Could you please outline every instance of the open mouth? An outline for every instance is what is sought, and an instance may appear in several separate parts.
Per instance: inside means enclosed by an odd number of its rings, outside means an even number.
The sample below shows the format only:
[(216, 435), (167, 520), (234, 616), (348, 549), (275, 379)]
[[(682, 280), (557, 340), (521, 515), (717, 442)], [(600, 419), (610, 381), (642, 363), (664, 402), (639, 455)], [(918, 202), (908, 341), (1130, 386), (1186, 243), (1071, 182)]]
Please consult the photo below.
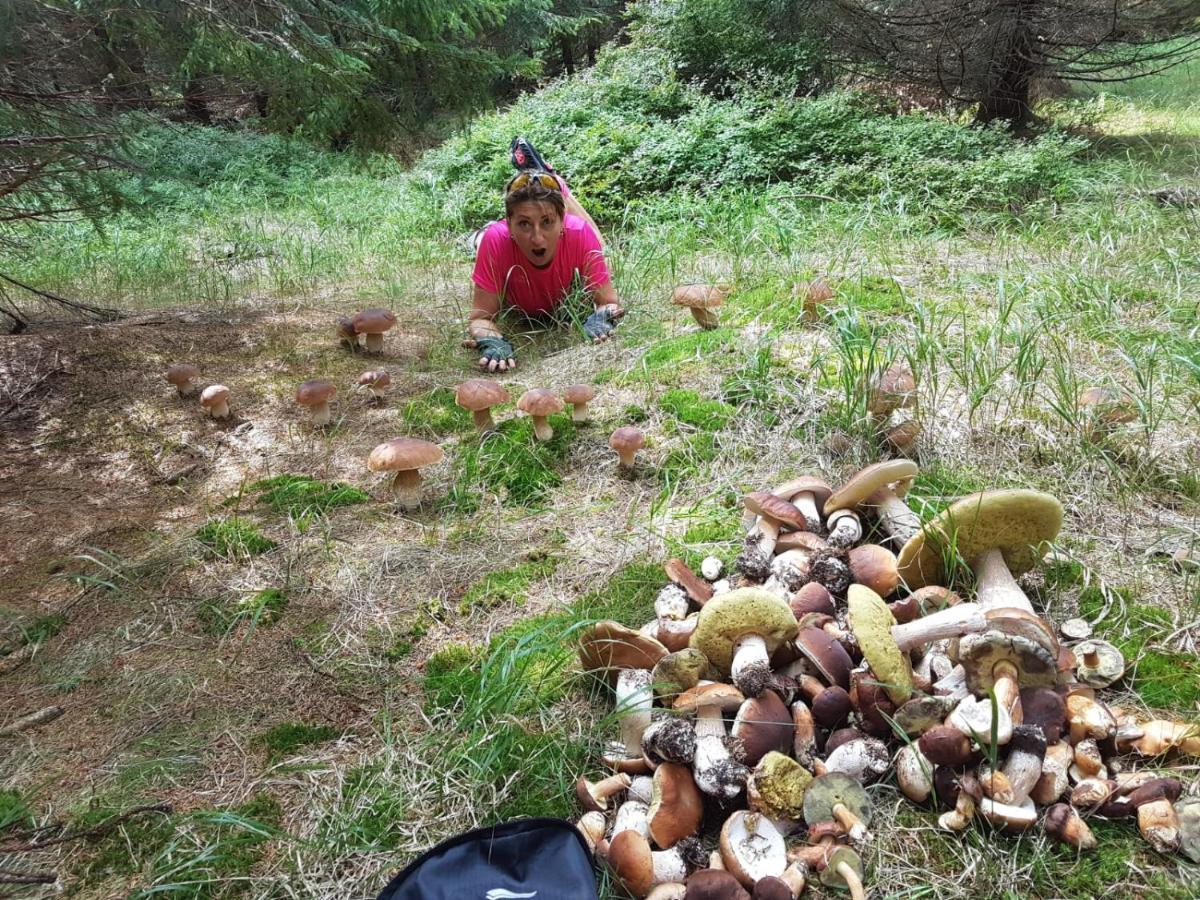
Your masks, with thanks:
[(533, 248), (531, 251), (532, 260), (536, 266), (545, 265), (549, 264), (548, 248)]

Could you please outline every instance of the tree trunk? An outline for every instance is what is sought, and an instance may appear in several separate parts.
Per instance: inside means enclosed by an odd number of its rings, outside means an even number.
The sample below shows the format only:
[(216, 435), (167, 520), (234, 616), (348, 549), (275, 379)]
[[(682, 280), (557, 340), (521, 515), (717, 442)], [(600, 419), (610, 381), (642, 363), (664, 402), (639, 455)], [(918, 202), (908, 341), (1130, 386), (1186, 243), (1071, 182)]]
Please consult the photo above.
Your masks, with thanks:
[(268, 117), (269, 105), (269, 94), (264, 90), (259, 90), (254, 93), (253, 98), (257, 113), (259, 117), (264, 119)]
[(575, 74), (575, 69), (573, 41), (572, 37), (567, 35), (562, 35), (560, 38), (560, 48), (562, 63), (565, 72), (570, 76)]
[(1034, 118), (1030, 97), (1031, 84), (1037, 72), (1033, 34), (1031, 28), (1031, 15), (1041, 0), (1010, 0), (1010, 9), (1003, 14), (1010, 20), (1000, 25), (1009, 32), (996, 41), (996, 55), (987, 62), (988, 67), (976, 120), (979, 125), (1001, 120), (1016, 128), (1030, 124)]

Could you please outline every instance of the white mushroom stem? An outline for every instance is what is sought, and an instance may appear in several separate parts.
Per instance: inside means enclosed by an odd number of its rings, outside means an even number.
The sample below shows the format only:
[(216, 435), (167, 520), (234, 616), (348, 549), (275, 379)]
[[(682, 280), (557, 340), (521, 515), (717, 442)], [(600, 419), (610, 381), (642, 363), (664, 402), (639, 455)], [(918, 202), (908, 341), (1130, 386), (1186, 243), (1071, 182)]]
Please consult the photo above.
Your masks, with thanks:
[[(972, 695), (963, 699), (946, 720), (947, 724), (984, 746), (991, 744), (993, 719), (991, 698), (979, 700)], [(997, 704), (996, 713), (996, 745), (1006, 745), (1012, 737), (1012, 719), (1002, 705)]]
[(1025, 593), (1020, 589), (1008, 568), (1001, 550), (994, 549), (985, 552), (976, 559), (972, 567), (976, 578), (976, 601), (985, 610), (1009, 607), (1022, 609), (1032, 614), (1034, 613), (1032, 605)]
[(958, 699), (963, 699), (970, 695), (967, 686), (965, 668), (959, 663), (947, 674), (933, 684), (933, 695)]
[(624, 743), (627, 758), (641, 757), (641, 739), (643, 733), (650, 723), (653, 704), (652, 676), (649, 669), (624, 669), (619, 673), (615, 689), (615, 712), (619, 719), (622, 739)]
[(677, 883), (684, 882), (687, 876), (687, 865), (680, 850), (676, 847), (671, 849), (651, 852), (652, 868), (653, 874), (651, 882), (655, 885), (667, 883)]
[(628, 830), (633, 830), (649, 840), (648, 804), (637, 800), (628, 800), (618, 808), (610, 836), (610, 840), (622, 832)]
[(481, 431), (489, 431), (495, 429), (495, 424), (491, 414), (491, 409), (489, 407), (473, 411), (472, 414), (474, 423), (477, 429)]
[(870, 839), (870, 834), (866, 826), (848, 807), (841, 803), (835, 803), (832, 808), (832, 814), (847, 832), (851, 841), (857, 844), (864, 843)]
[(830, 544), (837, 547), (847, 547), (858, 542), (862, 538), (863, 530), (860, 516), (854, 510), (838, 510), (830, 515), (827, 524), (829, 534), (827, 539)]
[(743, 684), (761, 683), (762, 679), (757, 675), (765, 669), (770, 672), (769, 656), (763, 636), (755, 634), (746, 634), (735, 642), (733, 659), (731, 665), (731, 680), (747, 696), (757, 695), (758, 691), (747, 691)]
[(577, 422), (586, 422), (590, 420), (590, 417), (587, 406), (587, 401), (579, 401), (572, 404), (572, 421)]
[(330, 404), (327, 400), (311, 406), (312, 419), (315, 424), (321, 426), (328, 425), (332, 419)]
[(719, 704), (698, 708), (695, 726), (697, 740), (693, 768), (696, 783), (700, 790), (709, 795), (732, 800), (740, 791), (742, 786), (719, 776), (739, 765), (731, 757), (726, 745), (726, 730)]
[(820, 525), (822, 520), (819, 512), (816, 506), (814, 495), (810, 492), (806, 491), (793, 495), (791, 499), (792, 504), (802, 511), (809, 526), (809, 531), (815, 531)]
[(987, 629), (987, 620), (983, 609), (979, 604), (963, 603), (891, 628), (891, 636), (903, 653), (947, 638), (958, 637), (965, 634), (981, 632)]
[(227, 399), (222, 398), (211, 405), (209, 412), (212, 417), (220, 419), (228, 417), (230, 413), (230, 408)]
[(422, 489), (422, 480), (418, 469), (409, 469), (396, 472), (392, 485), (392, 489), (397, 499), (397, 504), (403, 509), (408, 510), (417, 508), (421, 505)]
[(365, 341), (366, 349), (371, 352), (376, 353), (382, 352), (384, 344), (384, 338), (383, 333), (365, 333)]
[(1029, 797), (1042, 775), (1043, 758), (1037, 755), (1015, 747), (1004, 764), (1003, 773), (1007, 777), (1013, 796), (1014, 802), (1020, 802)]
[(1153, 848), (1162, 854), (1171, 854), (1178, 850), (1181, 842), (1180, 820), (1171, 800), (1163, 798), (1140, 805), (1137, 809), (1138, 828), (1142, 835)]
[(966, 789), (960, 789), (956, 804), (955, 809), (942, 814), (938, 820), (939, 827), (945, 830), (957, 832), (965, 830), (969, 825), (974, 815), (976, 806), (974, 799)]
[(597, 811), (591, 811), (584, 814), (576, 823), (576, 827), (584, 837), (590, 849), (594, 849), (597, 843), (604, 838), (605, 822), (604, 813)]
[(180, 397), (188, 397), (193, 395), (198, 392), (199, 386), (194, 378), (190, 378), (185, 381), (178, 384), (176, 389)]
[(903, 499), (889, 489), (885, 488), (872, 494), (868, 501), (877, 511), (877, 516), (880, 528), (896, 545), (902, 545), (922, 529), (921, 522), (917, 514), (910, 509)]
[(755, 538), (754, 542), (760, 552), (764, 554), (769, 560), (773, 555), (775, 546), (780, 532), (781, 524), (778, 520), (765, 516), (761, 516), (755, 528), (749, 535)]
[[(553, 429), (549, 424), (547, 416), (542, 416), (532, 415), (535, 437), (539, 440), (544, 442), (551, 440), (553, 436)], [(622, 457), (622, 462), (624, 465), (624, 457)]]
[(780, 877), (791, 891), (793, 899), (799, 898), (807, 883), (807, 866), (801, 862), (797, 861), (790, 864)]
[(637, 776), (632, 778), (631, 783), (627, 791), (627, 796), (629, 800), (635, 800), (644, 803), (648, 806), (652, 800), (653, 788), (653, 778), (649, 776)]
[(797, 700), (792, 705), (791, 709), (794, 729), (793, 746), (793, 755), (798, 762), (807, 768), (811, 769), (817, 754), (816, 741), (816, 728), (810, 709), (803, 701)]
[(1037, 822), (1038, 815), (1033, 801), (1026, 798), (1022, 803), (1014, 805), (998, 803), (984, 796), (979, 805), (980, 811), (989, 821), (1006, 829), (1021, 831), (1027, 829)]
[(836, 870), (841, 876), (846, 883), (850, 891), (851, 900), (865, 900), (866, 896), (864, 887), (857, 873), (851, 865), (844, 861), (839, 861), (836, 866)]

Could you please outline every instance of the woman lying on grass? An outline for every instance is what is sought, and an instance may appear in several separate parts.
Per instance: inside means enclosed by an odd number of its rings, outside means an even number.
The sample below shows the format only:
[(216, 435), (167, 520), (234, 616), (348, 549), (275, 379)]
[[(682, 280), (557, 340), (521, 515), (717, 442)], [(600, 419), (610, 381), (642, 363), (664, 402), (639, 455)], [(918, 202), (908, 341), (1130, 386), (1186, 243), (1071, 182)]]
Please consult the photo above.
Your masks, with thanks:
[(564, 180), (550, 169), (527, 142), (517, 137), (512, 148), (513, 162), (521, 171), (505, 186), (505, 218), (487, 226), (480, 237), (473, 276), (473, 307), (469, 317), (467, 347), (480, 351), (479, 366), (492, 372), (510, 370), (517, 366), (513, 346), (502, 334), (496, 322), (503, 303), (529, 318), (544, 318), (563, 304), (577, 277), (596, 308), (583, 323), (584, 332), (595, 342), (607, 340), (623, 313), (605, 261), (601, 237), (594, 222), (570, 192)]

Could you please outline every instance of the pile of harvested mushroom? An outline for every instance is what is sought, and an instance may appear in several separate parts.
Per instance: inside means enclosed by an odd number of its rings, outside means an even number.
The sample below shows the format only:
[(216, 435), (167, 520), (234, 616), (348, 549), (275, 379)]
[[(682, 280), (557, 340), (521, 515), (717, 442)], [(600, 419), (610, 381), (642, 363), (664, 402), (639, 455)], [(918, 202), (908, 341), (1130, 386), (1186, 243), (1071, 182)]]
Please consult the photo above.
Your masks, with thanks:
[[(1090, 638), (1086, 623), (1074, 619), (1062, 635), (1036, 611), (1016, 579), (1037, 564), (1061, 528), (1063, 509), (1053, 496), (1030, 490), (987, 491), (961, 498), (923, 524), (903, 500), (918, 472), (914, 462), (899, 460), (869, 466), (837, 490), (810, 476), (746, 497), (748, 535), (729, 576), (716, 558), (704, 559), (698, 575), (673, 558), (651, 620), (638, 631), (607, 620), (587, 628), (579, 642), (581, 668), (612, 684), (620, 733), (599, 761), (611, 774), (578, 782), (579, 828), (627, 894), (635, 898), (796, 898), (811, 879), (864, 896), (869, 886), (863, 852), (873, 841), (871, 783), (893, 778), (906, 798), (930, 809), (939, 827), (957, 833), (981, 818), (1006, 832), (1037, 828), (1081, 851), (1095, 846), (1089, 818), (1131, 818), (1154, 850), (1200, 859), (1200, 800), (1180, 801), (1181, 782), (1160, 772), (1166, 753), (1200, 755), (1200, 732), (1179, 722), (1139, 720), (1104, 703), (1099, 692), (1123, 677), (1124, 663), (1115, 647)], [(974, 600), (964, 600), (950, 588), (946, 564), (957, 555), (974, 570)], [(1138, 770), (1139, 759), (1153, 759), (1154, 769)], [(863, 543), (863, 535), (879, 535), (880, 544)]]

